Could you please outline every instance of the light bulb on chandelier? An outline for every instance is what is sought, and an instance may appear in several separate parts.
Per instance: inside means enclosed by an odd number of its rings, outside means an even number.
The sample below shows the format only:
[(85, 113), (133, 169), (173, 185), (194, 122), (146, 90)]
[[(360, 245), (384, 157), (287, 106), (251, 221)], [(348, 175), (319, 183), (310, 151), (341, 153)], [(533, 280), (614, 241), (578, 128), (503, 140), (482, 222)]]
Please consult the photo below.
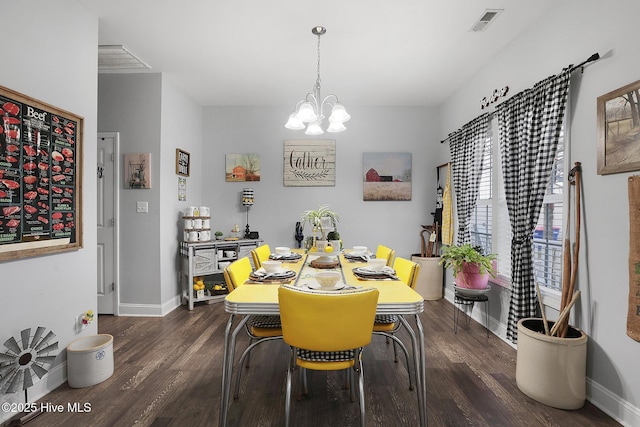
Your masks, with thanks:
[(317, 79), (312, 93), (308, 93), (304, 99), (299, 101), (296, 105), (295, 111), (290, 115), (285, 127), (294, 130), (300, 130), (305, 128), (307, 122), (305, 134), (310, 135), (320, 135), (324, 133), (322, 126), (323, 119), (325, 118), (324, 111), (325, 106), (331, 106), (331, 112), (327, 132), (341, 132), (347, 129), (343, 124), (351, 118), (343, 105), (339, 101), (336, 95), (330, 94), (323, 98), (321, 97), (320, 60), (320, 36), (326, 33), (326, 28), (319, 26), (312, 28), (312, 33), (318, 37), (318, 42)]

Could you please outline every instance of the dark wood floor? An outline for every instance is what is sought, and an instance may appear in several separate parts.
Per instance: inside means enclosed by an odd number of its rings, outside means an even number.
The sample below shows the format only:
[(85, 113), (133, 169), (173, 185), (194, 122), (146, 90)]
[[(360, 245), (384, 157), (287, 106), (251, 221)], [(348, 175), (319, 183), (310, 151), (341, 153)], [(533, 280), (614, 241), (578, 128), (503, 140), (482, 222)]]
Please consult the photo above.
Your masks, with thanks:
[[(42, 400), (53, 404), (90, 403), (91, 413), (45, 413), (28, 422), (29, 427), (82, 425), (89, 426), (217, 426), (220, 408), (221, 374), (224, 328), (228, 318), (221, 304), (199, 305), (191, 312), (182, 307), (163, 318), (99, 316), (99, 332), (112, 334), (114, 338), (115, 374), (103, 383), (83, 389), (73, 389), (64, 384)], [(474, 321), (467, 327), (462, 316), (457, 334), (453, 334), (453, 305), (444, 300), (425, 302), (425, 312), (421, 317), (426, 333), (428, 426), (615, 426), (620, 425), (588, 402), (581, 410), (567, 411), (552, 408), (536, 402), (518, 390), (515, 380), (516, 351), (495, 336), (487, 338), (483, 327)], [(240, 399), (230, 404), (229, 426), (284, 426), (284, 384), (288, 349), (281, 340), (259, 345), (252, 354), (250, 370), (244, 369)], [(366, 421), (369, 426), (418, 426), (417, 395), (408, 390), (408, 377), (402, 364), (393, 362), (391, 347), (378, 335), (364, 355), (366, 386)], [(292, 426), (355, 426), (359, 424), (358, 404), (349, 402), (348, 391), (343, 389), (344, 376), (340, 373), (309, 372), (309, 397), (293, 401)], [(239, 348), (244, 348), (246, 341), (243, 335)]]

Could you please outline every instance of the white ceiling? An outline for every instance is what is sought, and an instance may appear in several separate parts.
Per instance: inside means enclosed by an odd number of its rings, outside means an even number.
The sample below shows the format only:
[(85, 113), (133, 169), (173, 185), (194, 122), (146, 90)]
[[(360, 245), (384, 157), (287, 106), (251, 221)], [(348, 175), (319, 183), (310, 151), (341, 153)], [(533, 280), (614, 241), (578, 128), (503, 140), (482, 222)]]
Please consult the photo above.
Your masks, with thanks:
[[(321, 39), (321, 75), (323, 96), (333, 92), (348, 109), (350, 105), (437, 106), (507, 44), (545, 15), (554, 4), (554, 0), (397, 0), (326, 0), (322, 2), (303, 0), (181, 0), (79, 0), (99, 18), (99, 44), (124, 45), (152, 67), (151, 72), (161, 72), (200, 105), (292, 105), (311, 91), (316, 79), (317, 63), (317, 37), (310, 32), (317, 25), (326, 26), (327, 32)], [(484, 33), (469, 30), (486, 9), (505, 9)]]

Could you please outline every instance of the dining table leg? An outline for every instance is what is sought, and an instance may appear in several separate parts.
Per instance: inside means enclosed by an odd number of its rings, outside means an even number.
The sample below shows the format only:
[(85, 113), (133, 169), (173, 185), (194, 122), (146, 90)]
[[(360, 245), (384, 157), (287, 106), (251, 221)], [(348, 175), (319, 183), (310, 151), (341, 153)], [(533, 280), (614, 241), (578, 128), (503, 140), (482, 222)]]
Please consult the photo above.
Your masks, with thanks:
[(416, 321), (418, 324), (419, 335), (420, 339), (418, 343), (416, 333), (404, 316), (400, 316), (400, 320), (408, 332), (411, 338), (413, 350), (414, 369), (416, 380), (416, 385), (418, 405), (418, 409), (420, 421), (420, 426), (423, 427), (427, 425), (426, 408), (426, 381), (424, 368), (424, 339), (422, 327), (416, 314)]
[(426, 375), (426, 366), (425, 347), (424, 330), (418, 314), (416, 314), (415, 317), (416, 324), (419, 332), (418, 335), (420, 343), (419, 347), (420, 367), (420, 372), (418, 375), (421, 379), (419, 387), (421, 387), (422, 391), (422, 398), (420, 404), (422, 407), (422, 412), (424, 419), (423, 425), (427, 426), (428, 423), (427, 418), (427, 398)]
[(239, 332), (247, 322), (250, 316), (245, 316), (243, 317), (231, 334), (231, 329), (233, 325), (234, 315), (231, 314), (227, 323), (225, 330), (224, 353), (223, 357), (222, 378), (221, 407), (219, 417), (219, 425), (222, 427), (226, 426), (227, 422), (227, 416), (229, 405), (232, 372), (233, 368), (233, 362), (235, 355), (235, 349), (236, 339)]

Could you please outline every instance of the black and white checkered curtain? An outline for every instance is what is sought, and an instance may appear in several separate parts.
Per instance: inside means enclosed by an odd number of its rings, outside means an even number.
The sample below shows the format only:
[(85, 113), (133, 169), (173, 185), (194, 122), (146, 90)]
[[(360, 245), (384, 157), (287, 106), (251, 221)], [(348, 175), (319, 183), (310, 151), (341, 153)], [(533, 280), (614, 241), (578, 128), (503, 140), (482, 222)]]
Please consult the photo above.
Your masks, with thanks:
[(512, 279), (512, 289), (507, 328), (507, 338), (517, 343), (517, 322), (522, 318), (536, 316), (536, 295), (533, 271), (532, 250), (533, 231), (536, 226), (553, 165), (566, 107), (571, 71), (565, 70), (559, 75), (550, 77), (538, 83), (532, 88), (515, 95), (498, 106), (496, 110), (499, 129), (501, 158), (506, 199), (512, 231), (511, 257)]
[(456, 202), (456, 210), (458, 223), (457, 240), (458, 245), (471, 242), (469, 226), (472, 214), (476, 206), (486, 138), (489, 118), (489, 113), (485, 113), (464, 126), (449, 137), (453, 186)]

